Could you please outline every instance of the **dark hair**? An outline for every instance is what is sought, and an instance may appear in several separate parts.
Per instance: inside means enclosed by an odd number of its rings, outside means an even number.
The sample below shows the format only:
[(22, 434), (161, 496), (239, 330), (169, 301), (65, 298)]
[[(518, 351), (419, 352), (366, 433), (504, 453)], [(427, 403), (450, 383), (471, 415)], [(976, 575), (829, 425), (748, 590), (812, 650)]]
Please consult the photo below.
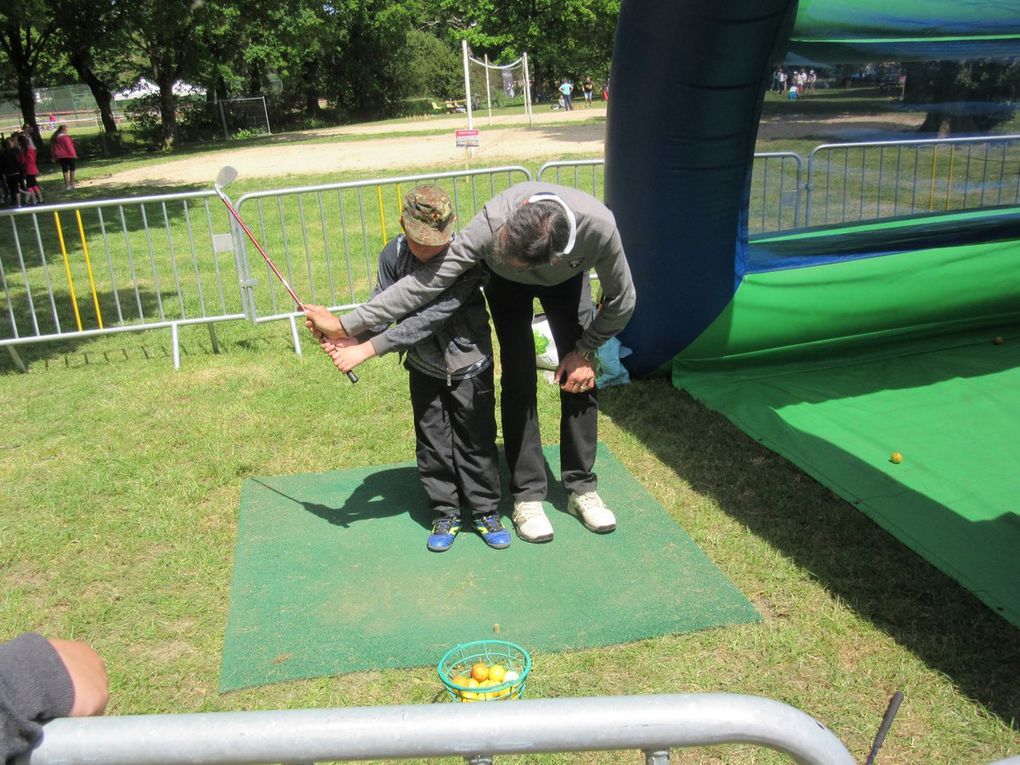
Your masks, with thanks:
[(552, 201), (540, 201), (522, 205), (509, 217), (496, 241), (496, 255), (501, 261), (517, 260), (533, 267), (547, 264), (566, 247), (570, 233), (570, 224), (561, 206)]

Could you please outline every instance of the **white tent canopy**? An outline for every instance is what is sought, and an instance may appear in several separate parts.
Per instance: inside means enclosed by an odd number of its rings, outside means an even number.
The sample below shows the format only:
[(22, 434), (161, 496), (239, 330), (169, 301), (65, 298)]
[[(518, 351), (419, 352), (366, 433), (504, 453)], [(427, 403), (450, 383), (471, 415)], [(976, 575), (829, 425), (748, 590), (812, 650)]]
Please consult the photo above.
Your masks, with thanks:
[[(137, 82), (129, 88), (114, 93), (114, 100), (119, 101), (139, 98), (160, 92), (157, 86), (144, 78), (140, 78)], [(178, 80), (173, 87), (173, 93), (178, 96), (191, 95), (205, 95), (206, 89), (189, 84)]]

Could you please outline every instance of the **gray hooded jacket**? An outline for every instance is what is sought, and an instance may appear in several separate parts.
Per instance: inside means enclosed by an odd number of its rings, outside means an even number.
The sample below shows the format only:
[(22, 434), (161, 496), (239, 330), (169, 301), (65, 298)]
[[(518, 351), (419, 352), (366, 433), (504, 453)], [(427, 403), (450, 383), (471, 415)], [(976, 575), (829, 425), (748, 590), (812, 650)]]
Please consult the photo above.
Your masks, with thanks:
[[(578, 342), (577, 349), (592, 352), (625, 327), (634, 310), (636, 295), (629, 268), (613, 215), (601, 202), (583, 191), (547, 183), (527, 182), (513, 186), (490, 200), (459, 234), (446, 253), (406, 276), (361, 306), (340, 318), (345, 329), (350, 335), (357, 335), (370, 327), (391, 322), (420, 308), (451, 286), (460, 274), (485, 262), (494, 273), (511, 281), (543, 285), (559, 284), (581, 272), (593, 269), (599, 278), (604, 298), (600, 308)], [(577, 239), (571, 253), (547, 265), (532, 269), (515, 269), (493, 257), (493, 241), (509, 216), (533, 194), (551, 191), (561, 198), (574, 213), (577, 223)]]

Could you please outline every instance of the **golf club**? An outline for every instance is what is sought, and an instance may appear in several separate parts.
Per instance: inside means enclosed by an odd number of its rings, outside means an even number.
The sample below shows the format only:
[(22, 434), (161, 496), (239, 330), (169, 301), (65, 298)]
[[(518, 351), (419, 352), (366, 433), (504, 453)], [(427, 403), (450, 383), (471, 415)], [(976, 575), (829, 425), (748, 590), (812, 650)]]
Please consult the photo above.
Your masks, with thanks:
[(883, 744), (902, 701), (903, 701), (903, 693), (897, 690), (891, 698), (877, 734), (864, 765), (873, 765), (879, 749)]
[[(231, 166), (224, 166), (220, 170), (214, 183), (216, 193), (227, 208), (233, 218), (256, 248), (269, 267), (285, 288), (300, 310), (304, 310), (304, 304), (239, 214), (223, 191), (223, 189), (235, 180), (238, 176), (236, 169)], [(345, 373), (352, 383), (358, 382), (358, 376), (351, 370)]]

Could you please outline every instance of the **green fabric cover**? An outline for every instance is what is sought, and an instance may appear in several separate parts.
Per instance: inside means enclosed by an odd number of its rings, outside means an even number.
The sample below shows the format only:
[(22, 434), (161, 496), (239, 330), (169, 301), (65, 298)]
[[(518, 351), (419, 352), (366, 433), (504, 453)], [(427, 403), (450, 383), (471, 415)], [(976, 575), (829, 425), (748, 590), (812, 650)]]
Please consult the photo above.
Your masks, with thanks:
[[(796, 313), (798, 296), (791, 287), (789, 310), (775, 310), (771, 322), (800, 324), (799, 331), (808, 336), (798, 355), (785, 362), (766, 352), (750, 354), (741, 365), (730, 359), (713, 361), (674, 361), (673, 383), (727, 417), (745, 432), (788, 459), (853, 504), (905, 544), (972, 591), (980, 600), (1020, 627), (1020, 448), (1020, 327), (1015, 323), (923, 337), (888, 337), (869, 300), (886, 289), (879, 270), (857, 284), (857, 301), (850, 282), (807, 318)], [(749, 312), (768, 323), (767, 297), (751, 293), (758, 285), (743, 284), (730, 313), (746, 322)], [(826, 341), (811, 322), (835, 329), (833, 313), (859, 322), (855, 343)], [(940, 322), (939, 303), (923, 309), (927, 329), (967, 324), (966, 317), (948, 309)], [(944, 282), (945, 294), (980, 290), (963, 278)], [(897, 279), (894, 262), (891, 278), (902, 290), (905, 271)], [(889, 461), (893, 451), (904, 455), (901, 465)], [(811, 343), (827, 352), (805, 353)], [(774, 327), (755, 327), (761, 335)], [(795, 275), (809, 282), (807, 273)]]
[(677, 357), (689, 368), (699, 364), (710, 368), (813, 357), (847, 348), (873, 347), (875, 343), (898, 339), (907, 333), (921, 336), (1020, 320), (1020, 270), (1017, 266), (1018, 244), (1013, 240), (905, 252), (879, 257), (834, 262), (814, 267), (786, 269), (746, 275), (730, 304), (717, 319)]
[(855, 0), (849, 3), (844, 0), (799, 0), (793, 37), (800, 38), (847, 40), (868, 39), (965, 39), (1003, 36), (1020, 37), (1020, 20), (1015, 7), (1008, 3), (986, 0)]
[[(431, 665), (457, 643), (496, 637), (518, 643), (532, 652), (583, 648), (758, 620), (755, 609), (603, 445), (597, 461), (601, 494), (618, 515), (619, 529), (608, 535), (594, 535), (565, 513), (566, 498), (561, 488), (552, 489), (546, 508), (555, 529), (555, 540), (538, 546), (515, 538), (507, 550), (490, 550), (475, 533), (464, 530), (449, 551), (436, 555), (424, 547), (431, 519), (413, 462), (315, 474), (255, 478), (244, 481), (222, 666), (221, 690), (369, 669)], [(545, 455), (553, 475), (558, 475), (558, 448), (546, 447)]]

